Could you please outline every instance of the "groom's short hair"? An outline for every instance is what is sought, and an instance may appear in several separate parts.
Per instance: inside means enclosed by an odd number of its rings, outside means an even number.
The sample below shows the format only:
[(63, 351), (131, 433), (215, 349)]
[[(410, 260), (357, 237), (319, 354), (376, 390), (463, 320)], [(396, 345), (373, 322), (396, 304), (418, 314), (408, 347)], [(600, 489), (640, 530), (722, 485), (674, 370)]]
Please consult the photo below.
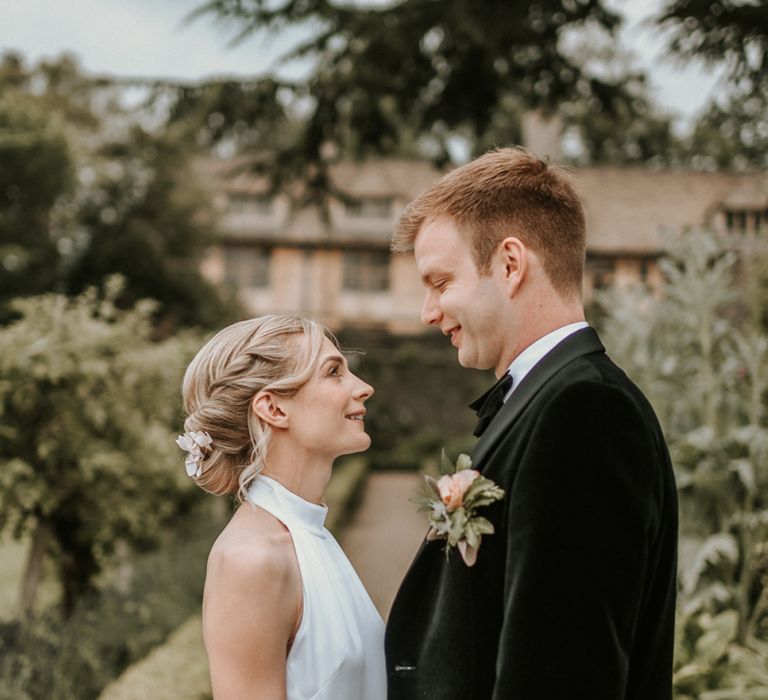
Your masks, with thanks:
[(460, 233), (468, 238), (473, 259), (480, 275), (488, 272), (493, 254), (504, 237), (515, 236), (541, 255), (545, 272), (554, 288), (564, 297), (572, 297), (581, 293), (582, 278), (586, 251), (585, 217), (582, 205), (564, 171), (541, 160), (523, 148), (502, 148), (491, 151), (445, 175), (408, 205), (398, 221), (392, 245), (393, 253), (412, 252), (416, 237), (424, 224), (443, 217), (452, 220)]

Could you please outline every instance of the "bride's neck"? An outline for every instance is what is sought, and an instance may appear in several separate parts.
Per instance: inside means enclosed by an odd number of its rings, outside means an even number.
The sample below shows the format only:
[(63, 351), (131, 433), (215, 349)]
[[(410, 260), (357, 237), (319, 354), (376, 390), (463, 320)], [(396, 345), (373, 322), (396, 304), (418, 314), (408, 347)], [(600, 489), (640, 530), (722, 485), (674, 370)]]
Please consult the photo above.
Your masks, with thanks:
[(278, 439), (273, 442), (269, 449), (263, 474), (277, 481), (294, 493), (311, 503), (322, 504), (325, 491), (331, 475), (333, 459), (298, 447), (292, 444), (288, 444)]

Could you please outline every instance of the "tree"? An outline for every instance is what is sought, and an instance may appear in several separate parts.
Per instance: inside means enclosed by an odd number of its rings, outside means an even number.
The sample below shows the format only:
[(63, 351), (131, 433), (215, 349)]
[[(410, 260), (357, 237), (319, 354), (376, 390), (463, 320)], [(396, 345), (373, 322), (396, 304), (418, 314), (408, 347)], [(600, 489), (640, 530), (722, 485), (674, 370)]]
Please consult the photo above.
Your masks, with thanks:
[(81, 243), (74, 246), (63, 279), (64, 292), (73, 295), (117, 272), (125, 279), (125, 286), (117, 303), (128, 308), (140, 298), (152, 298), (158, 302), (156, 320), (166, 334), (179, 326), (215, 327), (236, 319), (240, 311), (235, 301), (201, 275), (200, 263), (208, 248), (214, 241), (215, 221), (210, 202), (211, 190), (206, 191), (191, 170), (185, 142), (170, 134), (154, 135), (137, 126), (119, 140), (105, 144), (89, 158), (94, 180), (81, 190), (76, 209), (68, 227), (73, 241), (81, 233)]
[(30, 536), (31, 545), (22, 598), (22, 609), (31, 611), (44, 555), (53, 556), (61, 585), (63, 610), (68, 613), (87, 590), (120, 541), (142, 548), (156, 541), (169, 521), (189, 504), (190, 492), (173, 439), (173, 426), (178, 420), (178, 389), (188, 350), (182, 340), (151, 342), (153, 304), (145, 301), (123, 312), (113, 304), (120, 293), (120, 283), (113, 278), (108, 284), (106, 297), (100, 298), (93, 289), (73, 299), (54, 294), (17, 300), (12, 306), (22, 317), (0, 330), (0, 531), (10, 531), (15, 538)]
[(722, 170), (728, 169), (743, 170), (768, 167), (768, 93), (761, 90), (746, 97), (734, 97), (713, 101), (696, 123), (692, 135), (687, 140), (685, 148), (690, 155), (689, 160), (697, 169)]
[(263, 0), (213, 0), (197, 10), (239, 23), (241, 39), (256, 31), (312, 24), (320, 30), (288, 55), (314, 58), (317, 62), (309, 92), (317, 101), (314, 117), (343, 116), (364, 144), (376, 147), (393, 134), (392, 114), (407, 122), (414, 120), (424, 128), (442, 121), (449, 129), (469, 124), (480, 134), (503, 97), (510, 94), (524, 97), (531, 107), (550, 108), (577, 95), (594, 95), (607, 100), (620, 86), (587, 74), (561, 47), (560, 36), (569, 28), (590, 23), (610, 31), (616, 27), (620, 19), (599, 0), (585, 0), (579, 3), (548, 0), (536, 3), (495, 1), (478, 6), (466, 0), (437, 3), (426, 0), (412, 0), (371, 8), (329, 3), (324, 1), (268, 3)]
[(589, 102), (577, 103), (564, 107), (568, 129), (579, 140), (579, 150), (569, 158), (577, 164), (639, 164), (655, 166), (679, 165), (686, 158), (685, 151), (672, 128), (672, 119), (660, 113), (654, 105), (644, 96), (644, 88), (635, 90), (623, 100), (617, 100), (612, 114), (601, 110), (598, 105)]
[(711, 66), (724, 65), (732, 91), (742, 94), (750, 94), (768, 83), (768, 8), (764, 2), (734, 2), (730, 0), (668, 0), (657, 21), (661, 29), (669, 32), (668, 49), (673, 55), (686, 59), (700, 60)]
[(64, 135), (47, 121), (42, 110), (34, 105), (18, 105), (0, 92), (0, 228), (0, 323), (8, 316), (1, 301), (19, 294), (36, 294), (52, 289), (61, 256), (51, 232), (51, 220), (54, 207), (72, 188), (73, 160)]
[(124, 87), (112, 81), (83, 75), (73, 59), (66, 56), (28, 69), (16, 55), (6, 55), (0, 63), (0, 147), (4, 165), (0, 177), (0, 254), (7, 270), (0, 284), (0, 306), (14, 296), (52, 291), (76, 294), (91, 285), (100, 285), (108, 274), (121, 273), (126, 281), (119, 304), (127, 307), (140, 298), (152, 297), (159, 302), (156, 313), (166, 332), (179, 325), (215, 326), (237, 316), (240, 308), (200, 274), (200, 262), (208, 246), (214, 242), (215, 220), (210, 202), (211, 192), (199, 183), (192, 170), (190, 158), (199, 152), (186, 131), (149, 127), (149, 113), (127, 110), (120, 96)]
[[(299, 104), (303, 117), (290, 142), (262, 152), (261, 168), (282, 179), (301, 178), (311, 198), (328, 186), (327, 163), (335, 157), (363, 157), (370, 154), (424, 155), (442, 163), (451, 159), (452, 146), (462, 140), (473, 154), (497, 145), (520, 141), (521, 115), (534, 108), (566, 117), (566, 125), (585, 135), (584, 143), (590, 147), (602, 139), (617, 145), (607, 147), (600, 157), (621, 153), (622, 160), (637, 160), (647, 154), (637, 133), (626, 139), (617, 129), (602, 129), (600, 136), (590, 136), (593, 122), (584, 111), (612, 116), (628, 114), (638, 122), (648, 117), (650, 138), (662, 135), (664, 144), (672, 137), (667, 124), (644, 102), (644, 86), (639, 76), (626, 72), (604, 77), (567, 47), (573, 35), (581, 33), (592, 39), (613, 32), (621, 19), (600, 0), (546, 0), (535, 3), (501, 0), (479, 4), (466, 0), (411, 0), (372, 7), (313, 0), (301, 3), (258, 0), (210, 0), (194, 13), (231, 21), (239, 28), (238, 41), (256, 32), (271, 32), (292, 26), (316, 27), (314, 34), (284, 57), (310, 59), (314, 66), (308, 81), (292, 84), (269, 79), (275, 90), (268, 90), (266, 81), (248, 83), (250, 94), (262, 94), (264, 112), (282, 115), (278, 107)], [(218, 117), (220, 136), (233, 128), (226, 126), (231, 91), (219, 109), (208, 93), (199, 98)], [(179, 114), (193, 113), (188, 104)], [(194, 95), (186, 91), (184, 101)]]
[(727, 167), (739, 169), (768, 166), (768, 29), (768, 6), (762, 1), (737, 3), (730, 0), (669, 0), (656, 20), (662, 31), (666, 31), (668, 52), (679, 60), (702, 63), (711, 68), (720, 68), (723, 72), (720, 95), (713, 99), (696, 126), (688, 145), (691, 161), (698, 167), (711, 169)]
[(645, 290), (614, 290), (601, 300), (606, 313), (603, 334), (616, 360), (643, 387), (656, 409), (665, 430), (676, 471), (681, 505), (681, 561), (675, 682), (680, 698), (704, 697), (705, 690), (729, 689), (743, 698), (748, 690), (764, 692), (768, 651), (768, 410), (768, 340), (760, 325), (760, 315), (743, 303), (744, 290), (756, 289), (747, 278), (751, 267), (738, 262), (742, 243), (729, 243), (706, 231), (689, 231), (668, 238), (667, 254), (661, 263), (666, 281), (662, 299), (655, 299)]

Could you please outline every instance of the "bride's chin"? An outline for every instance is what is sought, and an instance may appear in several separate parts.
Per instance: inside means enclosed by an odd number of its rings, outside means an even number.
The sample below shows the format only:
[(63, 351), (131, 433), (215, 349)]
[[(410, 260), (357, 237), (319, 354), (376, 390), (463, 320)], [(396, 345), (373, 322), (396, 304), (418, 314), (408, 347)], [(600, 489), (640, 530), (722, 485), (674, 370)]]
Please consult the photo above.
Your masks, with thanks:
[(352, 444), (348, 444), (344, 451), (339, 454), (339, 456), (356, 454), (364, 452), (368, 450), (371, 444), (370, 436), (364, 433), (359, 440)]

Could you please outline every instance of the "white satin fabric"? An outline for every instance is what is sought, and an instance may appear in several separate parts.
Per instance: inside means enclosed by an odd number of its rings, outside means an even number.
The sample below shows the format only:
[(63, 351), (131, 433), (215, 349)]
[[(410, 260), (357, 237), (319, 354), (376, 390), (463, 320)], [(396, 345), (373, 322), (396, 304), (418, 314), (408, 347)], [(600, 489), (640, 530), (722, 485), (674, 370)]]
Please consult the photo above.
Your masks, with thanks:
[(301, 621), (287, 658), (287, 700), (386, 700), (386, 676), (384, 654), (384, 624), (355, 571), (335, 539), (324, 526), (328, 507), (310, 503), (269, 477), (260, 474), (250, 487), (248, 495), (250, 502), (272, 514), (286, 526), (292, 537), (303, 584), (303, 609)]

